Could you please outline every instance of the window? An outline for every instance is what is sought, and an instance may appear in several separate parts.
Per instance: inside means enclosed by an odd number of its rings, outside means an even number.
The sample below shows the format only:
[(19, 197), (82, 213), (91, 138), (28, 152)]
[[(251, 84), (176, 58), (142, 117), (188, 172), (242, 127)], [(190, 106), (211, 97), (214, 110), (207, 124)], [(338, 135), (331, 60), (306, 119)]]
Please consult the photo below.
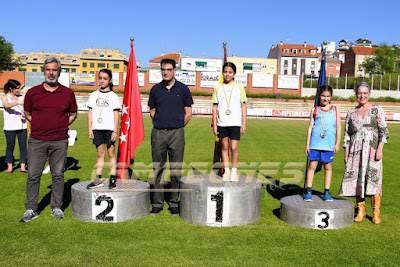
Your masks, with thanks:
[(28, 70), (25, 68), (20, 68), (19, 71), (26, 72)]
[(94, 74), (94, 71), (90, 71), (90, 74)]
[(311, 54), (314, 55), (315, 54), (315, 50), (310, 50)]
[(100, 53), (99, 55), (100, 57), (104, 57), (104, 53)]
[(297, 49), (292, 49), (292, 53), (295, 54), (297, 54)]
[(31, 60), (36, 61), (38, 60), (38, 58), (34, 58)]
[(288, 67), (288, 60), (284, 60), (284, 67)]
[(297, 66), (297, 64), (295, 63), (293, 63), (293, 68), (296, 68)]
[(92, 52), (92, 55), (96, 55), (96, 52)]
[(76, 73), (76, 68), (71, 68), (71, 72)]
[(88, 53), (86, 51), (82, 53), (86, 55)]
[(311, 68), (315, 68), (315, 61), (311, 61)]
[(114, 68), (117, 69), (119, 69), (119, 64), (114, 64)]
[(37, 72), (37, 69), (32, 69), (32, 72)]
[(284, 74), (287, 75), (288, 73), (288, 71), (286, 70), (284, 70)]
[(274, 64), (270, 64), (270, 69), (274, 69), (275, 67), (275, 65)]
[(94, 68), (94, 63), (90, 63), (90, 68)]
[(97, 66), (99, 68), (105, 68), (105, 63), (98, 63)]
[(301, 49), (300, 51), (303, 55), (304, 53), (305, 55), (306, 51), (305, 49)]
[(68, 73), (70, 69), (68, 68), (62, 68), (62, 72), (67, 73)]
[(289, 49), (283, 49), (283, 53), (288, 53), (289, 51)]
[(61, 57), (60, 60), (64, 60), (64, 57)]
[(86, 74), (88, 72), (86, 71), (82, 71), (83, 74)]
[(77, 59), (72, 59), (72, 63), (76, 63), (77, 61)]
[(85, 68), (87, 67), (87, 63), (85, 61), (83, 64), (82, 62), (82, 67), (86, 67)]

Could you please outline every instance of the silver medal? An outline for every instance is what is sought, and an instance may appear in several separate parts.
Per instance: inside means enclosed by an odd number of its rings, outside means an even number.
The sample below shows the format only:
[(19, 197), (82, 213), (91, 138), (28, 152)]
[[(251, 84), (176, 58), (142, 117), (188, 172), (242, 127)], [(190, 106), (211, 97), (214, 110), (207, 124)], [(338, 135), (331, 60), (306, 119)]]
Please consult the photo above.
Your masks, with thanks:
[(225, 115), (230, 115), (231, 114), (231, 110), (229, 109), (227, 109), (225, 113), (227, 114)]
[(100, 116), (97, 120), (97, 122), (101, 124), (103, 121), (103, 120)]

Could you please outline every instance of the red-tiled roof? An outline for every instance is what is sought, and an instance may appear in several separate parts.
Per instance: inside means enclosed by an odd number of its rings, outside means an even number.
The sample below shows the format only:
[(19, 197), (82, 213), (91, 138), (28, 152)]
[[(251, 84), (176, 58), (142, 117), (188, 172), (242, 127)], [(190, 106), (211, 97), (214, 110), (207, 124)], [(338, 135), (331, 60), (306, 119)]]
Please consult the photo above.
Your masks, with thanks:
[(358, 55), (374, 55), (374, 49), (376, 48), (372, 47), (355, 46), (352, 46), (351, 48), (357, 56)]
[(160, 63), (162, 59), (173, 59), (178, 63), (180, 58), (180, 54), (178, 53), (170, 53), (157, 57), (153, 58), (148, 61), (151, 63)]
[[(317, 57), (322, 55), (321, 53), (317, 53), (315, 46), (313, 45), (308, 44), (305, 46), (302, 44), (278, 44), (277, 46), (279, 49), (282, 56), (302, 56), (300, 57), (306, 56), (310, 56)], [(293, 49), (297, 49), (297, 53), (295, 54), (293, 53)], [(315, 50), (315, 54), (311, 54), (310, 50)], [(300, 52), (303, 48), (305, 51), (305, 53), (304, 54)], [(286, 53), (285, 54), (284, 49), (288, 49), (288, 52)]]

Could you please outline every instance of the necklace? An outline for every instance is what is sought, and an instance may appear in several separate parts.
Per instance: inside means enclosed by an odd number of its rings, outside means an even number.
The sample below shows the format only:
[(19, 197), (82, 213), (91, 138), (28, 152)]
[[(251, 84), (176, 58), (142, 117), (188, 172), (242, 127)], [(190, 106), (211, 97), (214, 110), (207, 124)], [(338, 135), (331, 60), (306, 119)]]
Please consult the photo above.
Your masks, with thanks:
[[(97, 121), (100, 125), (103, 121), (103, 120), (101, 116), (102, 114), (102, 110), (105, 105), (109, 92), (109, 90), (106, 94), (106, 95), (99, 111), (99, 115)], [(99, 105), (100, 94), (101, 92), (100, 90), (98, 94), (97, 105)]]
[(233, 92), (234, 86), (234, 82), (232, 85), (232, 89), (230, 94), (229, 101), (228, 100), (225, 89), (224, 84), (222, 84), (223, 89), (225, 98), (227, 105), (228, 109), (225, 112), (225, 114), (229, 116), (231, 114), (230, 105)]
[(329, 108), (330, 108), (329, 106), (327, 112), (324, 122), (322, 122), (322, 114), (321, 110), (322, 110), (320, 106), (320, 110), (319, 112), (321, 120), (321, 125), (322, 131), (320, 135), (322, 139), (323, 138), (326, 136), (325, 131), (324, 129), (327, 121), (327, 119), (329, 115)]

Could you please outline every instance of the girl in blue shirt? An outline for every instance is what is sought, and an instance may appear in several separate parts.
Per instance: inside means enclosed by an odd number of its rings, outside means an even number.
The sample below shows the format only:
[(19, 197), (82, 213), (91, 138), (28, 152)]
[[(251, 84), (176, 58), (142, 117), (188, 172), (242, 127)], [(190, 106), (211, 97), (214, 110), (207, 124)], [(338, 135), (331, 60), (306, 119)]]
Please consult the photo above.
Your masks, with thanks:
[(329, 191), (331, 185), (332, 173), (332, 163), (334, 159), (334, 153), (337, 153), (339, 150), (341, 134), (341, 130), (340, 113), (338, 108), (331, 105), (331, 101), (333, 89), (325, 84), (318, 89), (319, 106), (312, 108), (310, 116), (310, 121), (307, 134), (307, 143), (305, 152), (308, 156), (309, 164), (307, 171), (307, 193), (303, 199), (308, 202), (312, 201), (312, 185), (315, 171), (320, 161), (324, 167), (325, 171), (325, 184), (324, 201), (332, 201)]

